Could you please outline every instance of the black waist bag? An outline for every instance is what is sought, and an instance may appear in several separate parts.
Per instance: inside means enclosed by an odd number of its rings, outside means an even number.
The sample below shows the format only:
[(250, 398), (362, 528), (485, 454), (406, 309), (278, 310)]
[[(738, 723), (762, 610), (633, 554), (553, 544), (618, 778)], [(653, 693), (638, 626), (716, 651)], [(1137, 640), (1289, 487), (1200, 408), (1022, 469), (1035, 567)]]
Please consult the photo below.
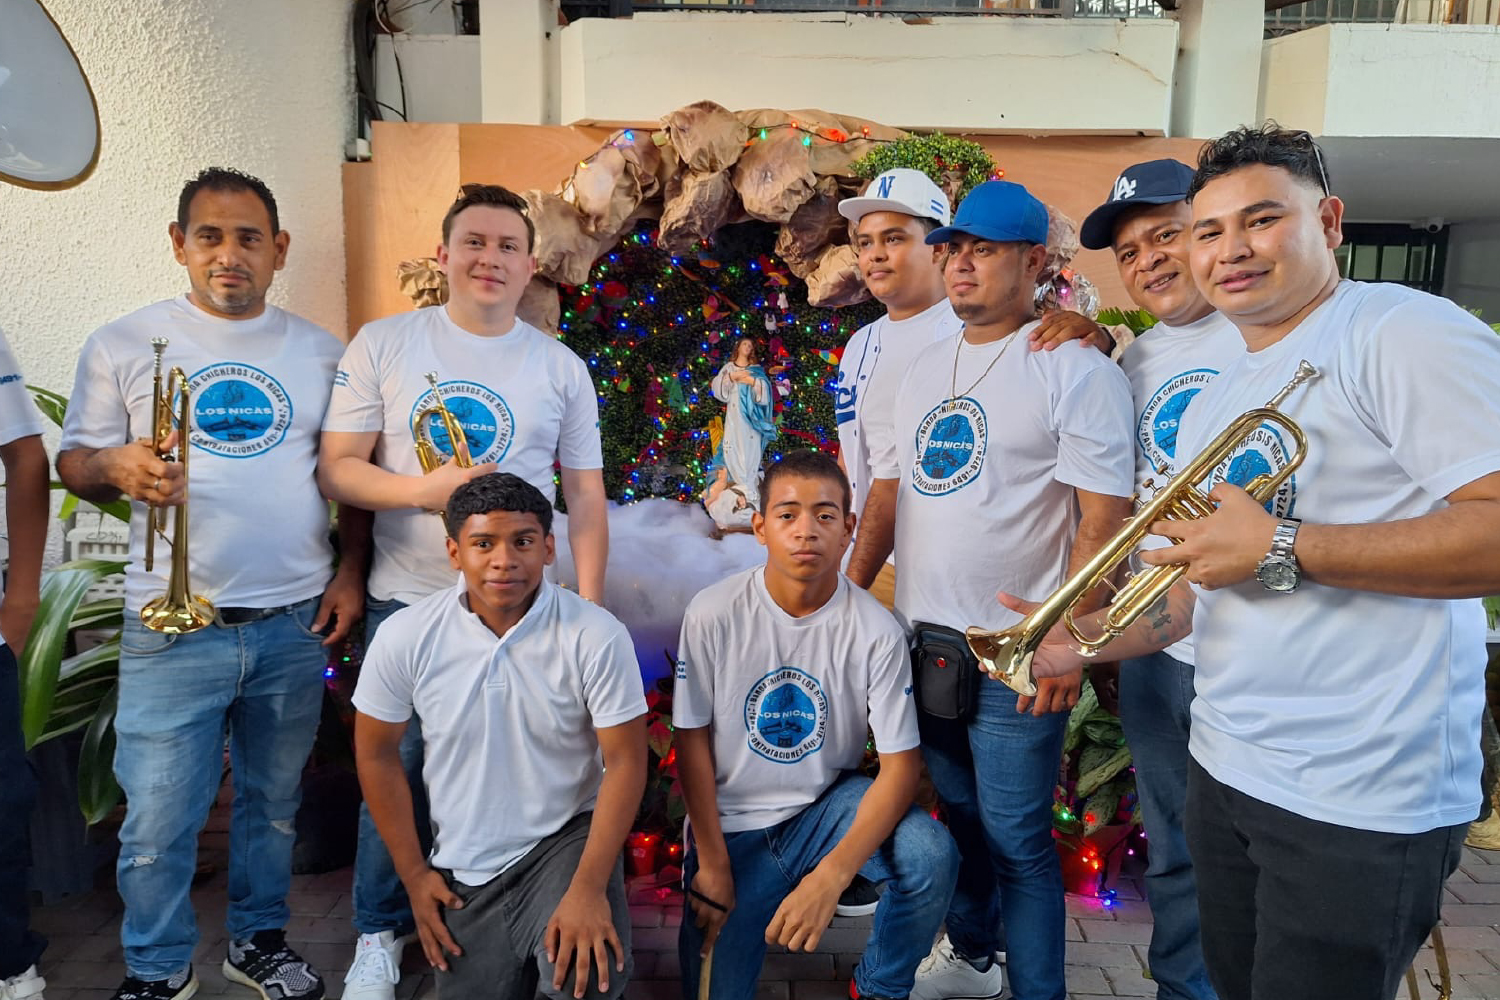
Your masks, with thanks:
[(919, 710), (937, 718), (965, 721), (974, 715), (981, 678), (978, 661), (970, 649), (963, 633), (944, 626), (918, 622), (913, 627), (912, 662), (916, 700)]

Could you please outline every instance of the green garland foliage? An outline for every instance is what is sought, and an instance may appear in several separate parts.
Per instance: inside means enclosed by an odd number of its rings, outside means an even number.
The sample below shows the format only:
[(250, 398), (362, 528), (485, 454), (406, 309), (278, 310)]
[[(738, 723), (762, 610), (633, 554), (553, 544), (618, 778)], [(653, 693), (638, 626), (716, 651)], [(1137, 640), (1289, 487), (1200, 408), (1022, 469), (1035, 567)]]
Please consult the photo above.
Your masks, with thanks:
[(996, 164), (985, 149), (976, 142), (938, 133), (927, 135), (914, 135), (880, 146), (850, 166), (853, 174), (868, 180), (887, 170), (898, 168), (908, 168), (923, 171), (949, 194), (955, 206), (975, 186), (998, 176)]
[(736, 338), (746, 334), (756, 340), (763, 364), (777, 389), (776, 418), (781, 434), (767, 449), (768, 461), (798, 446), (830, 450), (837, 444), (832, 397), (843, 347), (852, 333), (884, 312), (879, 303), (869, 302), (840, 310), (812, 308), (806, 302), (806, 287), (773, 252), (776, 227), (756, 222), (728, 226), (694, 251), (674, 255), (657, 247), (651, 222), (646, 222), (595, 264), (588, 283), (561, 289), (560, 338), (587, 362), (599, 398), (606, 492), (612, 499), (626, 501), (656, 495), (692, 501), (705, 486), (705, 472), (714, 451), (708, 427), (726, 411), (709, 389), (712, 379), (731, 356)]

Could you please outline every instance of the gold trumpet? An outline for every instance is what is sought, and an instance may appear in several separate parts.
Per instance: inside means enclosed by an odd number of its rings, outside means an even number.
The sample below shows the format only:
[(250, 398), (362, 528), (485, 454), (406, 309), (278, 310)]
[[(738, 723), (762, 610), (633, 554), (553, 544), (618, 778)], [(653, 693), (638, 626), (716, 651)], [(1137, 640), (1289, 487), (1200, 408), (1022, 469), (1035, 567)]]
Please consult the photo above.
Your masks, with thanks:
[[(188, 505), (185, 501), (173, 509), (171, 567), (166, 591), (145, 604), (139, 614), (145, 628), (168, 634), (185, 634), (202, 629), (215, 619), (216, 609), (203, 597), (191, 593), (188, 578)], [(152, 409), (152, 430), (153, 450), (165, 461), (180, 461), (186, 482), (189, 448), (186, 438), (190, 431), (190, 396), (187, 377), (181, 367), (172, 367), (163, 386), (162, 358), (168, 339), (159, 336), (151, 341), (155, 357)], [(149, 507), (144, 565), (148, 573), (153, 567), (156, 535), (166, 536), (166, 509), (153, 505)], [(175, 391), (181, 397), (175, 426), (180, 434), (175, 455), (163, 445), (173, 429), (172, 397)]]
[(1118, 566), (1134, 553), (1154, 522), (1167, 518), (1182, 520), (1206, 518), (1217, 506), (1197, 485), (1237, 450), (1263, 423), (1281, 428), (1296, 444), (1283, 468), (1271, 475), (1256, 475), (1244, 488), (1258, 503), (1266, 503), (1302, 463), (1308, 447), (1302, 428), (1277, 409), (1294, 390), (1320, 373), (1304, 359), (1291, 380), (1265, 406), (1244, 412), (1136, 511), (1135, 515), (1062, 587), (1014, 626), (996, 632), (970, 626), (966, 632), (967, 642), (986, 672), (1024, 696), (1035, 695), (1036, 685), (1031, 666), (1034, 654), (1051, 628), (1061, 619), (1085, 656), (1093, 657), (1171, 589), (1187, 570), (1186, 564), (1157, 565), (1131, 577), (1116, 593), (1105, 614), (1099, 636), (1086, 636), (1075, 620), (1075, 608), (1083, 598), (1101, 585), (1108, 585)]
[[(425, 372), (425, 377), (431, 387), (433, 403), (413, 413), (410, 426), (417, 458), (424, 474), (429, 474), (444, 465), (448, 459), (432, 440), (426, 426), (428, 419), (435, 416), (439, 419), (449, 440), (453, 453), (453, 460), (459, 468), (470, 468), (473, 464), (464, 432), (457, 419), (446, 406), (441, 393), (435, 371)], [(442, 511), (436, 511), (443, 518), (446, 525), (446, 514)]]

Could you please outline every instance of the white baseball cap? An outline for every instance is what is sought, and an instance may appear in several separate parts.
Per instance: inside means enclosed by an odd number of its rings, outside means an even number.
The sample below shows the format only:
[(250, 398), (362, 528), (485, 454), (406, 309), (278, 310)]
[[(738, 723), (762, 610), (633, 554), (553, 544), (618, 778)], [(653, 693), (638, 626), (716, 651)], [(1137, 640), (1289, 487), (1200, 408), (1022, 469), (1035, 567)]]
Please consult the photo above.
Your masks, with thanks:
[(942, 227), (950, 224), (950, 205), (944, 192), (923, 171), (907, 168), (895, 168), (877, 175), (869, 184), (861, 196), (841, 200), (838, 205), (840, 215), (856, 224), (865, 214), (880, 211), (889, 211), (937, 221)]

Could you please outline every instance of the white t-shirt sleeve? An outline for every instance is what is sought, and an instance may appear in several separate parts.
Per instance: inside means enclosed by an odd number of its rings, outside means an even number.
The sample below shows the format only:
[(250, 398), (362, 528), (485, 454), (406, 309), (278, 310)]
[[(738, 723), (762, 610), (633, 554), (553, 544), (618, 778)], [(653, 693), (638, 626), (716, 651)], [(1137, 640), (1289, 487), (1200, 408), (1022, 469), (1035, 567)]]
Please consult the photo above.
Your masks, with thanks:
[(72, 392), (67, 409), (60, 446), (62, 451), (80, 448), (95, 449), (117, 447), (129, 443), (128, 415), (124, 396), (118, 378), (118, 371), (97, 333), (86, 342), (80, 354)]
[(1133, 493), (1135, 457), (1133, 403), (1128, 379), (1114, 364), (1096, 366), (1080, 377), (1060, 395), (1055, 413), (1059, 442), (1055, 479), (1074, 488), (1111, 496), (1128, 497)]
[(367, 328), (354, 337), (346, 349), (338, 365), (323, 425), (323, 431), (360, 433), (384, 429), (385, 403), (381, 393), (380, 376), (372, 351), (377, 337), (370, 335)]
[(713, 720), (714, 691), (712, 638), (699, 613), (691, 603), (684, 615), (678, 650), (673, 693), (673, 724), (680, 728), (700, 728), (710, 725)]
[(622, 625), (617, 625), (583, 668), (583, 698), (595, 728), (600, 729), (619, 725), (643, 715), (647, 710), (638, 662), (628, 633)]
[(1357, 342), (1356, 383), (1351, 389), (1356, 403), (1378, 435), (1390, 444), (1392, 456), (1413, 480), (1435, 497), (1445, 497), (1460, 487), (1500, 469), (1500, 337), (1476, 319), (1446, 301), (1423, 297), (1406, 301), (1374, 321), (1368, 336)]
[(44, 428), (40, 415), (25, 386), (25, 381), (18, 364), (4, 334), (0, 331), (0, 445), (8, 444), (21, 438), (43, 434)]
[(394, 724), (408, 721), (413, 714), (415, 675), (414, 649), (410, 642), (406, 642), (399, 621), (393, 617), (377, 631), (366, 652), (352, 701), (357, 710), (380, 721)]
[(564, 391), (563, 411), (558, 448), (559, 463), (564, 467), (575, 469), (600, 469), (603, 465), (597, 394), (585, 364), (580, 359), (572, 368), (572, 376)]
[(896, 435), (894, 405), (867, 408), (863, 415), (865, 440), (872, 477), (876, 479), (899, 479), (900, 473)]
[(912, 695), (912, 678), (909, 653), (904, 635), (894, 634), (880, 638), (872, 647), (868, 700), (869, 722), (877, 751), (883, 753), (895, 753), (915, 748), (920, 742), (915, 705)]

